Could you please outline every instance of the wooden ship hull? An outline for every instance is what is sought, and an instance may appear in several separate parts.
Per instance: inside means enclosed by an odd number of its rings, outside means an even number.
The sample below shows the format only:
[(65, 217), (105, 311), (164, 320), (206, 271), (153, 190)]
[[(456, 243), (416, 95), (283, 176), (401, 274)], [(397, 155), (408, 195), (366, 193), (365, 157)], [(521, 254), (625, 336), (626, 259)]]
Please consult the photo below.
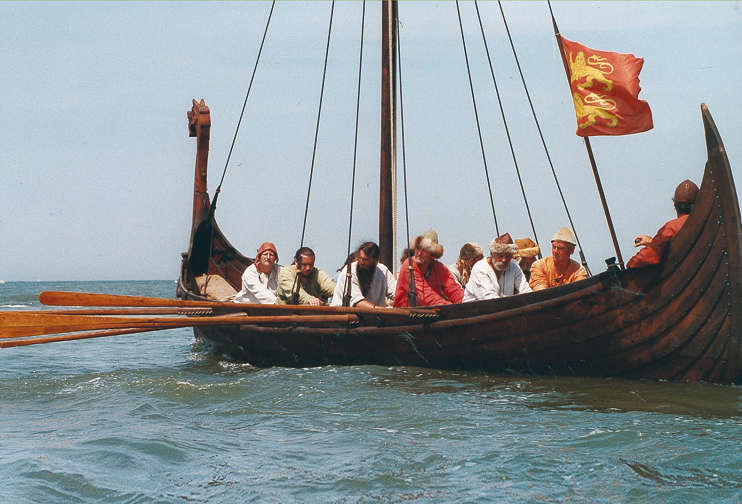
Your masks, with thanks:
[[(741, 309), (742, 293), (742, 233), (739, 207), (730, 166), (718, 131), (706, 107), (702, 106), (708, 157), (698, 199), (683, 228), (670, 243), (662, 265), (639, 269), (609, 270), (585, 280), (547, 290), (505, 298), (428, 308), (373, 310), (346, 308), (295, 306), (260, 307), (259, 315), (333, 315), (332, 321), (301, 320), (288, 323), (194, 327), (195, 335), (232, 359), (258, 366), (306, 367), (332, 365), (418, 366), (437, 369), (643, 379), (703, 381), (736, 385), (741, 382), (742, 338)], [(216, 225), (206, 187), (209, 128), (208, 108), (194, 101), (190, 133), (198, 138), (193, 224), (188, 254), (184, 252), (177, 292), (180, 298), (203, 301), (216, 299), (218, 290), (239, 291), (242, 272), (253, 261), (235, 250)], [(337, 314), (347, 315), (340, 323)]]

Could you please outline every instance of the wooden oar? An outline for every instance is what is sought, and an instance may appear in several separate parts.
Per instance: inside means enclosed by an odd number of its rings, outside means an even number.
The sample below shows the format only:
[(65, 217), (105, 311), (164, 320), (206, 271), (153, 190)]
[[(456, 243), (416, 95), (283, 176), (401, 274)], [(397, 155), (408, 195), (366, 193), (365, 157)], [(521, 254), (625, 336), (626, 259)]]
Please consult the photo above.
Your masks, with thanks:
[(232, 308), (239, 312), (246, 305), (235, 303), (211, 302), (146, 297), (121, 295), (58, 291), (45, 291), (40, 294), (39, 299), (42, 304), (49, 306), (77, 306), (102, 307), (209, 307)]
[(0, 312), (0, 338), (14, 338), (85, 331), (116, 329), (140, 328), (163, 329), (210, 325), (281, 324), (311, 325), (322, 324), (348, 325), (359, 321), (358, 317), (352, 314), (340, 315), (297, 315), (254, 317), (241, 314), (207, 317), (118, 317), (87, 315), (82, 316), (49, 314), (42, 312)]
[(160, 330), (156, 328), (131, 328), (127, 329), (116, 329), (99, 331), (82, 333), (69, 334), (47, 337), (41, 337), (21, 339), (11, 340), (0, 340), (0, 348), (7, 348), (37, 344), (65, 341), (103, 337), (145, 332)]
[[(113, 308), (91, 309), (44, 310), (39, 312), (44, 314), (55, 315), (109, 315), (113, 316), (130, 315), (147, 315), (158, 316), (162, 315), (203, 316), (214, 315), (213, 309), (204, 307), (204, 308), (197, 307), (193, 308), (163, 307), (155, 307), (145, 308)], [(36, 313), (30, 311), (26, 313)]]
[(38, 298), (43, 305), (52, 306), (117, 307), (154, 307), (209, 308), (215, 311), (224, 313), (243, 312), (250, 314), (291, 313), (314, 314), (349, 313), (363, 315), (394, 317), (424, 316), (428, 314), (435, 316), (435, 311), (424, 308), (411, 309), (407, 308), (358, 308), (300, 305), (268, 305), (225, 302), (198, 301), (119, 295), (58, 291), (43, 291)]
[[(0, 312), (0, 340), (0, 348), (69, 340), (93, 338), (185, 327), (215, 325), (272, 325), (277, 327), (331, 325), (346, 327), (360, 322), (359, 316), (383, 317), (386, 321), (413, 318), (437, 318), (437, 311), (428, 309), (380, 309), (333, 307), (260, 305), (248, 304), (182, 300), (131, 296), (72, 292), (45, 291), (40, 294), (40, 302), (50, 306), (63, 306), (106, 307), (102, 309), (79, 309), (9, 312)], [(157, 317), (168, 314), (190, 315), (186, 317)], [(58, 335), (49, 337), (37, 337), (51, 334)], [(131, 317), (131, 315), (144, 315), (147, 317)]]

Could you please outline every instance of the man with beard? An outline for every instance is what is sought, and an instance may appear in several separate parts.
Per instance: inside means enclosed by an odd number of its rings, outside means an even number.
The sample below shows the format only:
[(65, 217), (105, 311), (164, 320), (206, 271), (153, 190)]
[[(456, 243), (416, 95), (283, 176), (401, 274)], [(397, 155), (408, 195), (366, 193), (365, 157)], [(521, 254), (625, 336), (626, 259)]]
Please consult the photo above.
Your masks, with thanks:
[(275, 245), (267, 241), (261, 245), (257, 252), (254, 262), (245, 271), (242, 277), (242, 289), (235, 297), (234, 301), (240, 303), (267, 304), (275, 304), (276, 300), (277, 280), (281, 268), (277, 263), (278, 257)]
[(438, 242), (437, 233), (432, 229), (413, 239), (409, 248), (415, 254), (405, 260), (398, 275), (394, 301), (394, 307), (421, 306), (427, 306), (460, 303), (463, 297), (463, 290), (454, 277), (448, 267), (438, 260), (443, 254), (443, 248)]
[(372, 242), (366, 242), (361, 245), (354, 254), (355, 260), (350, 263), (350, 276), (347, 272), (347, 265), (342, 268), (338, 277), (332, 301), (330, 306), (344, 306), (345, 293), (349, 291), (349, 302), (347, 306), (355, 306), (369, 308), (385, 308), (388, 302), (393, 303), (396, 286), (396, 280), (387, 267), (379, 263), (380, 247)]
[(276, 304), (306, 304), (314, 306), (326, 305), (326, 299), (333, 295), (336, 283), (322, 270), (314, 267), (315, 261), (315, 255), (312, 249), (308, 247), (302, 247), (296, 252), (293, 264), (282, 269), (279, 275)]
[(472, 268), (470, 279), (465, 288), (463, 302), (497, 298), (530, 292), (532, 292), (520, 267), (510, 260), (518, 250), (509, 234), (507, 233), (492, 240), (489, 246), (490, 256), (486, 260), (477, 262)]

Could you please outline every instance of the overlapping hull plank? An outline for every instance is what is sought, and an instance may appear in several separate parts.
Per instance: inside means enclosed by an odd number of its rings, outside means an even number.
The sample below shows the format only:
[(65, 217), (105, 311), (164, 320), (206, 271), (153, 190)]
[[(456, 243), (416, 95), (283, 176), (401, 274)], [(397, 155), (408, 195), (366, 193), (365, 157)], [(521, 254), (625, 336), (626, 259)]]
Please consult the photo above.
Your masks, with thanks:
[[(349, 307), (344, 312), (358, 314), (358, 324), (283, 325), (201, 326), (194, 329), (197, 335), (231, 358), (258, 366), (400, 365), (447, 369), (607, 377), (662, 379), (739, 383), (742, 346), (742, 237), (739, 206), (731, 172), (721, 140), (706, 107), (702, 107), (709, 156), (697, 202), (683, 227), (669, 245), (666, 259), (661, 266), (623, 271), (607, 271), (586, 280), (548, 290), (502, 299), (436, 307), (437, 318), (421, 318), (391, 310), (374, 316)], [(231, 246), (211, 218), (213, 251), (205, 273), (221, 276), (238, 291), (242, 271), (252, 262)], [(180, 297), (204, 300), (192, 277), (189, 255), (185, 253), (178, 290)], [(209, 201), (205, 195), (198, 213), (194, 208), (194, 229), (203, 225)], [(200, 246), (193, 231), (191, 249)], [(321, 308), (311, 313), (326, 313)]]

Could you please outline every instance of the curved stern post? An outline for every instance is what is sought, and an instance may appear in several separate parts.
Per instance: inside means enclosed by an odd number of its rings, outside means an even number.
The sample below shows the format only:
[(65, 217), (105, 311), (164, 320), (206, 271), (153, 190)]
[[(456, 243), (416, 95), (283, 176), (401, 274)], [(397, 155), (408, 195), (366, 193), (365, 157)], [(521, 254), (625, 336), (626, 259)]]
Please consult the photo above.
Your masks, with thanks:
[(737, 306), (732, 306), (729, 312), (730, 318), (730, 331), (726, 354), (727, 361), (722, 382), (727, 383), (739, 383), (742, 379), (741, 373), (742, 355), (742, 231), (739, 204), (730, 165), (719, 133), (706, 105), (702, 103), (701, 107), (705, 132), (708, 156), (707, 167), (713, 171), (716, 182), (718, 203), (722, 208), (722, 214), (726, 217), (723, 224), (726, 244), (728, 267), (728, 280), (732, 301)]

